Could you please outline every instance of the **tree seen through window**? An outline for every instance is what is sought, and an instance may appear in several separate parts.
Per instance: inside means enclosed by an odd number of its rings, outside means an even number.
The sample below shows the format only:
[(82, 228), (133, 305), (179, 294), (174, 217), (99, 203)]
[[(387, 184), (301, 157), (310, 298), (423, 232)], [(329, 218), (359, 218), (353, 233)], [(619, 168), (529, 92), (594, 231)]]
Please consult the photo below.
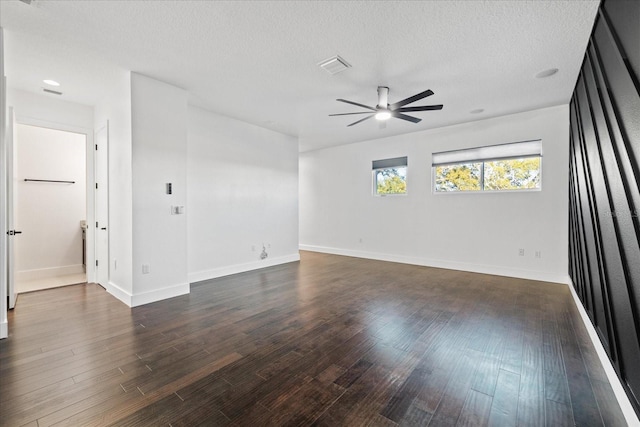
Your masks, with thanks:
[(376, 194), (382, 195), (395, 194), (406, 194), (407, 190), (406, 181), (406, 167), (395, 167), (393, 168), (388, 168), (375, 170), (376, 186)]

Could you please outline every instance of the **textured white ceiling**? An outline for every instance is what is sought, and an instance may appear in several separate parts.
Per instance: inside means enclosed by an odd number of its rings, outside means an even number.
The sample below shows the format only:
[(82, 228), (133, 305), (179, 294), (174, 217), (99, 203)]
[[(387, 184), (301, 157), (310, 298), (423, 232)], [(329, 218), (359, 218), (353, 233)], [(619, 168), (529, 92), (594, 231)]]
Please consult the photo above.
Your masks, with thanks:
[[(63, 99), (94, 106), (102, 96), (117, 69), (132, 70), (188, 90), (191, 104), (254, 124), (299, 137), (301, 151), (394, 135), (560, 104), (569, 101), (600, 0), (540, 1), (343, 1), (70, 1), (34, 0), (30, 6), (16, 0), (0, 0), (0, 23), (5, 30), (6, 75), (10, 87), (42, 93), (42, 79), (49, 78), (62, 82)], [(436, 94), (412, 105), (445, 104), (442, 111), (414, 113), (423, 120), (418, 125), (391, 118), (384, 130), (373, 119), (347, 129), (353, 117), (327, 117), (332, 113), (360, 111), (356, 108), (334, 101), (341, 98), (375, 106), (377, 85), (390, 86), (390, 103), (431, 88)], [(317, 63), (338, 53), (354, 67), (333, 77), (318, 67)], [(549, 68), (559, 68), (557, 75), (544, 79), (535, 79), (534, 74)], [(485, 109), (482, 114), (469, 114), (472, 109)]]

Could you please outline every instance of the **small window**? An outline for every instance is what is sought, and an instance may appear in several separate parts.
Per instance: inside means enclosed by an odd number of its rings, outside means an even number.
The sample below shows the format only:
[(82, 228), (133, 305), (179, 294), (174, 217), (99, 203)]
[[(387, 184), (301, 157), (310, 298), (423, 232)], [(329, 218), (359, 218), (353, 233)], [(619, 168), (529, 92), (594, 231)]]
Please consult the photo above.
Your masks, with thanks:
[(398, 158), (378, 160), (372, 162), (374, 191), (374, 195), (398, 195), (407, 193), (407, 182), (406, 178), (407, 172), (407, 157), (400, 157)]
[(519, 190), (539, 190), (541, 186), (541, 161), (542, 153), (541, 140), (538, 140), (437, 153), (433, 154), (434, 192), (461, 192)]

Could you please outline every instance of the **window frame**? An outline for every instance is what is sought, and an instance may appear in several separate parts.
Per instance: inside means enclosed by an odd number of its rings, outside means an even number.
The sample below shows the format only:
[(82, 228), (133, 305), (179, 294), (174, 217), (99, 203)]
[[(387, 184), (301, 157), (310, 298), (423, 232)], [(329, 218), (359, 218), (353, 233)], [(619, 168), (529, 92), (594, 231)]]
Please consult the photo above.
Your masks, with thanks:
[[(372, 161), (372, 176), (371, 180), (372, 184), (372, 195), (378, 197), (385, 197), (406, 196), (408, 193), (408, 156), (403, 156), (401, 157), (384, 159)], [(399, 169), (404, 167), (405, 171), (404, 178), (405, 188), (405, 192), (401, 193), (378, 193), (378, 183), (377, 176), (379, 171), (391, 169)], [(377, 163), (379, 167), (375, 167)]]
[[(436, 153), (432, 153), (432, 172), (431, 170), (432, 184), (431, 189), (433, 195), (448, 194), (467, 194), (529, 192), (536, 192), (542, 191), (543, 167), (542, 140), (526, 141), (465, 149)], [(504, 189), (485, 189), (485, 163), (489, 162), (528, 159), (535, 158), (539, 159), (539, 167), (538, 171), (539, 181), (538, 187), (534, 188)], [(469, 164), (480, 163), (480, 190), (472, 190), (438, 191), (436, 187), (437, 176), (436, 169), (439, 166), (448, 166)], [(508, 149), (516, 146), (521, 143), (524, 148), (523, 154), (509, 153), (512, 155), (499, 156), (489, 156), (475, 159), (464, 156), (470, 153), (479, 153), (483, 150), (495, 152), (506, 146), (511, 146), (506, 148)], [(464, 159), (458, 161), (436, 163), (433, 160), (434, 155), (450, 155), (453, 153), (460, 153)], [(531, 149), (531, 145), (538, 146), (537, 151)]]

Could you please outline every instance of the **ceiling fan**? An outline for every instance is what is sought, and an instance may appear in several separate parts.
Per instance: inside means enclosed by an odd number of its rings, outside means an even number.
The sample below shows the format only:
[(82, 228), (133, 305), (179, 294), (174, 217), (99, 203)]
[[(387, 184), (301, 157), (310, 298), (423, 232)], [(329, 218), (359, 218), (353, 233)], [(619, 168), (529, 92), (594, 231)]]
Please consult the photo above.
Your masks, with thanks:
[(365, 114), (370, 115), (348, 125), (348, 127), (358, 124), (375, 116), (377, 120), (384, 121), (392, 117), (416, 123), (420, 122), (422, 119), (405, 114), (407, 112), (412, 112), (436, 110), (441, 110), (444, 105), (434, 105), (410, 107), (404, 107), (404, 106), (425, 98), (434, 94), (432, 90), (427, 90), (392, 104), (388, 104), (388, 99), (389, 87), (379, 86), (377, 90), (378, 92), (378, 103), (375, 108), (355, 102), (342, 99), (337, 99), (337, 101), (365, 108), (370, 111), (346, 113), (332, 114), (328, 116), (339, 116)]

